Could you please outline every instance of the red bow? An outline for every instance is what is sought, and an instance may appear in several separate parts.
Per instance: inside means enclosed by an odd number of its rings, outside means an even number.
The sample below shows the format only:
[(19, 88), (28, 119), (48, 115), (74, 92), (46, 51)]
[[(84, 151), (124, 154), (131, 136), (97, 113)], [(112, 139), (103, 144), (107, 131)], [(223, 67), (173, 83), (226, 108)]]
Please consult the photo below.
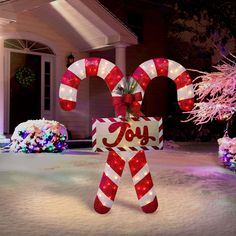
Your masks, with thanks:
[(136, 117), (139, 117), (143, 115), (140, 110), (141, 106), (139, 102), (137, 102), (142, 100), (142, 96), (141, 92), (136, 92), (138, 93), (130, 94), (128, 93), (121, 96), (112, 97), (112, 102), (114, 106), (116, 111), (116, 115), (119, 116), (126, 117), (126, 112), (130, 113)]

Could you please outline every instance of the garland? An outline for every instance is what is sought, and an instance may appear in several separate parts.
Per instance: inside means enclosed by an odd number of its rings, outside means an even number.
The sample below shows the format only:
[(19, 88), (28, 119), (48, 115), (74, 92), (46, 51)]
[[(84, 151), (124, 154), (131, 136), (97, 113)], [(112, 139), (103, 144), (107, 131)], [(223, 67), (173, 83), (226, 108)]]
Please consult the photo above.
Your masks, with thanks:
[(32, 82), (36, 80), (36, 76), (35, 74), (29, 67), (23, 66), (24, 67), (20, 67), (16, 72), (16, 73), (15, 77), (17, 81), (21, 86), (25, 88), (29, 87), (32, 83)]

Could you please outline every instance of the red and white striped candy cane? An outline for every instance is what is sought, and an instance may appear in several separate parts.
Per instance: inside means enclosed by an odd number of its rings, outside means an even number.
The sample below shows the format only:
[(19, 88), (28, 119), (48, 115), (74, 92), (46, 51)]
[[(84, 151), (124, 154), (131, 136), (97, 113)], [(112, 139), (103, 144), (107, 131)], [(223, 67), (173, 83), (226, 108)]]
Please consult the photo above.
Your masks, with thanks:
[(158, 203), (156, 193), (154, 186), (149, 168), (146, 159), (145, 154), (143, 150), (136, 152), (129, 151), (117, 153), (113, 151), (109, 153), (106, 165), (102, 176), (97, 194), (94, 203), (94, 209), (99, 213), (104, 214), (108, 212), (111, 208), (114, 202), (117, 191), (119, 184), (126, 162), (130, 163), (129, 164), (130, 170), (138, 200), (140, 206), (145, 213), (151, 213), (155, 212), (158, 207)]
[(107, 161), (103, 173), (98, 190), (94, 203), (94, 209), (99, 213), (104, 214), (108, 212), (111, 208), (115, 199), (115, 198), (121, 177), (125, 166), (126, 160), (122, 158), (119, 154), (113, 151), (110, 151), (108, 155)]
[[(177, 90), (177, 98), (180, 108), (185, 111), (188, 111), (192, 109), (194, 104), (194, 93), (192, 81), (188, 73), (184, 67), (178, 63), (174, 61), (167, 59), (159, 58), (151, 59), (139, 65), (134, 72), (132, 76), (138, 83), (135, 92), (141, 92), (143, 97), (146, 89), (149, 83), (152, 79), (156, 77), (163, 76), (167, 77), (171, 79), (175, 82)], [(139, 101), (141, 106), (142, 101)]]
[(158, 203), (156, 193), (154, 186), (149, 168), (146, 159), (145, 154), (143, 150), (139, 151), (134, 156), (128, 159), (129, 166), (130, 168), (131, 174), (139, 203), (140, 206), (145, 213), (151, 213), (155, 212), (158, 207)]
[(92, 58), (87, 58), (79, 60), (73, 63), (66, 71), (63, 75), (60, 86), (59, 93), (59, 101), (61, 106), (63, 110), (69, 111), (74, 109), (76, 105), (77, 96), (77, 92), (80, 84), (80, 81), (84, 79), (89, 76), (97, 76), (104, 79), (110, 91), (112, 96), (121, 96), (114, 93), (118, 85), (124, 86), (125, 80), (124, 76), (120, 69), (114, 64), (109, 61), (102, 58), (96, 58), (90, 57)]

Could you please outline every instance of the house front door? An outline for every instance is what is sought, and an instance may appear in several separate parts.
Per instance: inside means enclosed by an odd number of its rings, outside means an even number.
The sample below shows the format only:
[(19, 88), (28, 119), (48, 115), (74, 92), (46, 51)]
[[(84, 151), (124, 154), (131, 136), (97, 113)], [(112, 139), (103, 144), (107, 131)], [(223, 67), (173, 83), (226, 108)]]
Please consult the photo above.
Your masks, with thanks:
[[(41, 56), (37, 55), (28, 54), (15, 52), (10, 52), (10, 112), (9, 123), (10, 133), (13, 133), (14, 129), (19, 123), (24, 122), (30, 119), (41, 119)], [(28, 73), (33, 80), (25, 78)], [(19, 69), (24, 69), (24, 72), (19, 72)]]

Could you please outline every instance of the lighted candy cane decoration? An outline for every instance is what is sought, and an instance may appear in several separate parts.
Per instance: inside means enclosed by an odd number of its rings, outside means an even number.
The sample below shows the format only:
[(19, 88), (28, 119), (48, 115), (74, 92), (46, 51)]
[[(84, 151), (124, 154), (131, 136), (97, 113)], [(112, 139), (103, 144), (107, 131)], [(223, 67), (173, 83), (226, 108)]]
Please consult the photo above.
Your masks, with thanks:
[[(152, 79), (156, 77), (163, 76), (167, 77), (171, 79), (175, 82), (177, 90), (177, 97), (179, 105), (182, 110), (187, 111), (192, 109), (194, 104), (194, 93), (193, 88), (192, 81), (188, 73), (185, 68), (176, 62), (167, 59), (157, 58), (146, 61), (141, 64), (134, 72), (132, 76), (138, 83), (134, 92), (134, 93), (141, 92), (143, 97), (146, 89), (149, 83)], [(157, 203), (155, 197), (155, 192), (153, 186), (152, 180), (144, 153), (138, 159), (135, 157), (128, 160), (129, 165), (131, 172), (137, 196), (138, 196), (139, 202), (144, 212), (150, 212), (154, 211), (157, 207)], [(139, 101), (140, 107), (142, 102), (143, 101)], [(150, 197), (154, 197), (152, 202), (149, 200), (153, 199)], [(135, 163), (138, 161), (140, 164)], [(140, 168), (140, 165), (144, 167)]]
[[(145, 151), (139, 151), (138, 153), (132, 152), (123, 152), (122, 156), (115, 152), (109, 152), (107, 161), (94, 204), (95, 210), (100, 213), (107, 213), (111, 208), (115, 198), (119, 183), (126, 161), (128, 161), (136, 192), (142, 210), (147, 213), (153, 212), (157, 209), (158, 204), (151, 176), (144, 152)], [(93, 76), (97, 75), (105, 80), (112, 94), (113, 98), (118, 96), (115, 91), (118, 85), (124, 86), (124, 78), (119, 69), (115, 67), (115, 65), (103, 59), (103, 65), (99, 71), (101, 58), (89, 58), (87, 59), (82, 59), (86, 62), (81, 63), (82, 60), (78, 61), (76, 67), (73, 63), (68, 69), (64, 75), (60, 89), (60, 103), (63, 109), (70, 110), (74, 108), (76, 103), (77, 88), (78, 88), (80, 80), (85, 78), (88, 76)], [(177, 87), (179, 104), (183, 110), (191, 109), (191, 105), (193, 105), (193, 97), (189, 96), (194, 94), (191, 85), (191, 79), (183, 67), (177, 63), (166, 59), (153, 59), (154, 63), (150, 60), (140, 65), (134, 72), (133, 77), (139, 83), (134, 93), (141, 92), (143, 96), (146, 88), (151, 79), (158, 76), (167, 76), (175, 80)], [(116, 113), (118, 116), (121, 109), (116, 109), (115, 105)], [(147, 71), (145, 66), (149, 66), (150, 67)], [(114, 71), (114, 81), (113, 78), (113, 69), (116, 68)], [(168, 63), (170, 72), (168, 74)], [(139, 102), (140, 108), (142, 101)]]
[[(154, 77), (164, 76), (171, 79), (175, 82), (177, 90), (177, 98), (180, 108), (185, 111), (188, 111), (192, 109), (194, 104), (194, 92), (191, 78), (185, 68), (177, 62), (167, 59), (159, 58), (151, 59), (143, 63), (137, 67), (132, 76), (138, 83), (135, 92), (141, 92), (143, 97), (148, 84)], [(143, 101), (139, 101), (140, 107), (142, 102)]]
[(80, 81), (84, 79), (89, 76), (97, 76), (104, 79), (113, 97), (114, 96), (118, 96), (120, 95), (115, 95), (114, 90), (116, 90), (118, 84), (125, 84), (125, 79), (123, 74), (118, 67), (109, 61), (101, 58), (94, 58), (90, 57), (92, 58), (87, 58), (79, 60), (75, 62), (67, 69), (62, 78), (59, 91), (59, 101), (61, 106), (64, 110), (69, 111), (74, 109), (76, 105), (77, 96), (77, 92), (80, 84)]
[[(81, 80), (82, 80), (89, 76), (98, 76), (104, 79), (110, 91), (113, 98), (121, 97), (115, 91), (118, 85), (124, 87), (125, 79), (123, 74), (117, 66), (110, 62), (104, 59), (98, 58), (85, 58), (87, 59), (82, 59), (72, 64), (67, 70), (64, 74), (61, 82), (60, 87), (59, 94), (60, 104), (63, 109), (68, 111), (74, 109), (76, 105), (77, 95), (77, 91)], [(105, 213), (109, 211), (114, 201), (119, 184), (120, 179), (125, 165), (125, 160), (115, 152), (109, 152), (108, 157), (97, 195), (94, 205), (95, 210), (100, 213)], [(115, 108), (117, 116), (121, 115), (121, 110)]]

